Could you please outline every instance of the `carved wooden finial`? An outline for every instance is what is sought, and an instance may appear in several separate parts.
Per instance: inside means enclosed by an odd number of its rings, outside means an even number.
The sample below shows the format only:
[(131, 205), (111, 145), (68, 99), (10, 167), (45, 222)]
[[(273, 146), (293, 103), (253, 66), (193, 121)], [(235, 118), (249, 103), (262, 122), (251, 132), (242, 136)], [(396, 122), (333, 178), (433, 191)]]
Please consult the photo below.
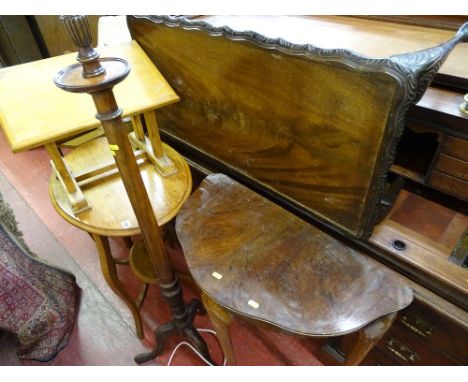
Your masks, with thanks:
[(72, 16), (60, 16), (61, 19), (78, 49), (78, 54), (77, 59), (79, 63), (70, 66), (62, 70), (55, 76), (54, 81), (57, 86), (69, 92), (79, 92), (96, 93), (108, 89), (112, 89), (112, 87), (126, 78), (130, 71), (131, 66), (126, 60), (119, 58), (112, 57), (108, 58), (100, 58), (99, 54), (92, 46), (92, 39), (88, 22), (86, 16), (78, 15)]
[(74, 43), (79, 50), (77, 59), (83, 66), (83, 71), (82, 75), (87, 78), (94, 77), (104, 74), (105, 70), (99, 61), (99, 54), (92, 46), (92, 37), (89, 24), (86, 16), (80, 15), (71, 15), (67, 16), (60, 16), (60, 20), (62, 21), (69, 33)]

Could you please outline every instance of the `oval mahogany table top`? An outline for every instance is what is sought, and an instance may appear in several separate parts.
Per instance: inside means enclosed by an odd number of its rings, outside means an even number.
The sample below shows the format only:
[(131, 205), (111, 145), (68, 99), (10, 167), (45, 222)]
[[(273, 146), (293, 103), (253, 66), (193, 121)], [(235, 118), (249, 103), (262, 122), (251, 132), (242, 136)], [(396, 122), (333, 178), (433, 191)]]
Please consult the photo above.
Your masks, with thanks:
[(342, 335), (359, 329), (378, 318), (406, 307), (412, 300), (412, 291), (397, 274), (371, 258), (349, 247), (300, 219), (266, 199), (222, 174), (212, 174), (206, 178), (185, 204), (177, 216), (176, 231), (184, 252), (188, 266), (196, 283), (216, 302), (233, 312), (249, 318), (260, 320), (290, 332), (311, 336), (327, 336)]
[[(52, 203), (59, 214), (71, 224), (88, 232), (106, 236), (129, 236), (139, 234), (140, 230), (122, 181), (120, 175), (116, 174), (106, 178), (81, 187), (83, 193), (88, 201), (91, 208), (74, 216), (62, 185), (56, 177), (52, 175), (49, 186), (49, 192)], [(192, 185), (191, 173), (187, 164), (183, 157), (169, 146), (163, 143), (163, 147), (166, 154), (175, 164), (177, 172), (166, 177), (161, 176), (155, 169), (151, 162), (147, 161), (139, 166), (140, 170), (145, 185), (159, 225), (163, 225), (172, 219), (177, 213), (190, 194)], [(105, 136), (83, 144), (64, 157), (73, 174), (80, 173), (94, 165), (108, 161), (113, 158)]]

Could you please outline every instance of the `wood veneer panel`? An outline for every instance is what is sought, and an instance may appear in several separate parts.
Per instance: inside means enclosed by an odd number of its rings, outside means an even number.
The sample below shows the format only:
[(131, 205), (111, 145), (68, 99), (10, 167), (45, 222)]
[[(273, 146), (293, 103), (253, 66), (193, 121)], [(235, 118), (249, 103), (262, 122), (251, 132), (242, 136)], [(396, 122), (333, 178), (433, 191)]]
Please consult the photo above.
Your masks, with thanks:
[[(448, 259), (454, 247), (468, 225), (468, 216), (403, 190), (402, 190), (388, 218), (375, 227), (374, 232), (369, 241), (392, 254), (399, 259), (419, 269), (425, 273), (465, 293), (468, 292), (467, 270), (455, 264), (451, 263)], [(406, 249), (402, 251), (395, 249), (392, 245), (393, 240), (400, 240), (406, 243)]]
[(445, 141), (442, 150), (445, 153), (456, 158), (466, 161), (468, 161), (468, 141), (463, 139), (457, 138), (452, 136), (448, 136)]
[(410, 193), (403, 203), (399, 207), (395, 209), (390, 218), (392, 220), (426, 237), (435, 241), (438, 241), (447, 228), (447, 227), (457, 212), (436, 204)]
[(181, 97), (180, 104), (163, 109), (158, 115), (160, 128), (184, 141), (217, 160), (228, 164), (243, 174), (320, 216), (355, 236), (359, 236), (371, 229), (370, 217), (376, 208), (376, 200), (369, 196), (378, 189), (376, 175), (381, 169), (381, 144), (388, 136), (386, 130), (394, 105), (398, 85), (395, 78), (375, 68), (368, 71), (356, 70), (333, 59), (321, 62), (276, 50), (268, 50), (250, 42), (210, 36), (206, 31), (173, 28), (144, 21), (129, 19), (132, 33)]

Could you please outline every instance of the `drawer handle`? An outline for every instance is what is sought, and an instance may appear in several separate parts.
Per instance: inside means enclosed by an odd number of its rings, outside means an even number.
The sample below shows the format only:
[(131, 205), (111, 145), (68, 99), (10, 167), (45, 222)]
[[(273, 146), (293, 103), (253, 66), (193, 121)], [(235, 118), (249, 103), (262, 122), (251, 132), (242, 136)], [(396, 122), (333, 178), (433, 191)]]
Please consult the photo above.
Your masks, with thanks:
[(398, 342), (395, 338), (391, 337), (387, 340), (386, 344), (386, 348), (397, 357), (406, 362), (410, 362), (412, 363), (416, 362), (419, 358), (419, 355), (404, 345)]
[(424, 337), (428, 337), (432, 335), (434, 328), (424, 321), (418, 318), (406, 316), (407, 315), (403, 315), (400, 320), (401, 323), (407, 328), (420, 336)]

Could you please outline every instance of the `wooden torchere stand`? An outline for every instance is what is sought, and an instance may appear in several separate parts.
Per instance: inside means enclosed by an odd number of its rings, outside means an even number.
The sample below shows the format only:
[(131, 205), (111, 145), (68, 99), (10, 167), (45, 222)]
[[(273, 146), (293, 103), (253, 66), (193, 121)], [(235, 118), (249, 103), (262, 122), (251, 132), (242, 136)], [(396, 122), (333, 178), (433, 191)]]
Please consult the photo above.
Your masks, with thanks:
[(171, 266), (148, 195), (145, 188), (126, 130), (123, 126), (121, 115), (123, 110), (118, 107), (113, 92), (113, 86), (124, 80), (130, 72), (130, 66), (128, 62), (119, 58), (107, 58), (99, 59), (99, 54), (92, 48), (90, 29), (85, 16), (60, 16), (79, 51), (77, 59), (79, 63), (70, 66), (60, 71), (54, 78), (55, 84), (62, 89), (71, 92), (91, 94), (97, 110), (96, 118), (101, 122), (111, 150), (139, 225), (148, 255), (155, 272), (163, 296), (169, 305), (173, 319), (157, 328), (155, 333), (156, 341), (156, 348), (151, 352), (134, 357), (137, 363), (142, 363), (154, 358), (161, 354), (168, 339), (172, 335), (179, 335), (187, 338), (207, 360), (211, 361), (207, 346), (203, 339), (193, 325), (194, 316), (203, 309), (199, 301), (194, 299), (187, 306), (183, 300), (181, 287)]

